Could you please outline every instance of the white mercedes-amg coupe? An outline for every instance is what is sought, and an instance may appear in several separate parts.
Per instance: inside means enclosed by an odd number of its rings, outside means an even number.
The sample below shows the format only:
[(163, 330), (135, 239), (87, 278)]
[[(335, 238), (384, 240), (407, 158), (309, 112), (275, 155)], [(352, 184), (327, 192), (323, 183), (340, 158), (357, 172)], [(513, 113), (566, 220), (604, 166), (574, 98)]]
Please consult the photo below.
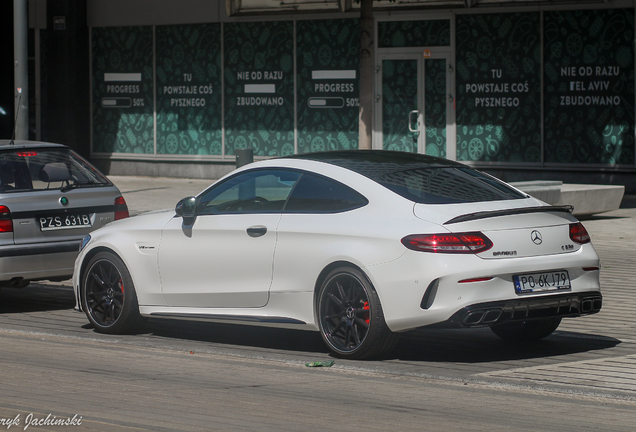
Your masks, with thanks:
[(598, 313), (602, 304), (599, 280), (599, 259), (583, 226), (571, 214), (571, 207), (548, 205), (488, 175), (452, 161), (422, 155), (381, 151), (341, 151), (291, 156), (252, 163), (234, 171), (197, 196), (182, 199), (174, 209), (150, 213), (111, 223), (83, 238), (73, 277), (77, 305), (99, 333), (129, 333), (141, 324), (143, 317), (196, 318), (319, 330), (327, 346), (340, 358), (365, 358), (382, 355), (394, 346), (400, 332), (424, 326), (490, 327), (496, 335), (512, 341), (545, 338), (557, 328), (562, 318)]

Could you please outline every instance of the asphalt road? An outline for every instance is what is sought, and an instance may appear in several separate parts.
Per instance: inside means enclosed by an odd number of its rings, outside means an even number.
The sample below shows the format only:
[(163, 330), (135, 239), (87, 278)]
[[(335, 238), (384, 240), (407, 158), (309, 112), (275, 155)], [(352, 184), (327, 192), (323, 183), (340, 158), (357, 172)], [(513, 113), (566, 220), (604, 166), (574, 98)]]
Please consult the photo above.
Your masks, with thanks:
[[(73, 301), (70, 283), (33, 284), (24, 290), (2, 288), (0, 296), (0, 429), (23, 430), (30, 419), (27, 430), (170, 431), (195, 430), (252, 431), (363, 430), (490, 431), (633, 431), (636, 420), (636, 291), (636, 256), (629, 240), (636, 234), (636, 207), (630, 198), (620, 210), (584, 221), (602, 260), (603, 310), (595, 316), (566, 320), (552, 336), (531, 344), (506, 344), (487, 330), (420, 330), (404, 334), (396, 350), (387, 358), (375, 361), (338, 361), (330, 368), (307, 368), (304, 363), (331, 359), (317, 333), (224, 324), (150, 319), (137, 335), (113, 336), (96, 334), (82, 314), (72, 311)], [(114, 178), (134, 213), (174, 206), (179, 198), (197, 193), (211, 182), (196, 180), (126, 178)], [(55, 421), (76, 422), (72, 425), (44, 425), (47, 416)]]

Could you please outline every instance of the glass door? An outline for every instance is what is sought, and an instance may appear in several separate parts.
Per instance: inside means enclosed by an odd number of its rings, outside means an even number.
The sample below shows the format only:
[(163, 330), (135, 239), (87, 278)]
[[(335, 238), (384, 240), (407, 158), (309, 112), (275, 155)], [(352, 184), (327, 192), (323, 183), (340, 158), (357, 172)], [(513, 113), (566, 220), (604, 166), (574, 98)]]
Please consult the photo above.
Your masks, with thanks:
[(382, 132), (382, 149), (393, 151), (419, 152), (419, 143), (420, 135), (419, 124), (420, 120), (419, 107), (419, 93), (420, 73), (419, 60), (411, 58), (389, 58), (381, 60), (381, 69), (382, 83), (381, 87), (380, 108)]
[(380, 79), (376, 110), (376, 119), (381, 127), (381, 137), (375, 147), (386, 150), (422, 153), (434, 156), (446, 157), (447, 153), (449, 108), (452, 109), (452, 97), (450, 91), (451, 77), (447, 53), (433, 54), (426, 58), (419, 54), (385, 54), (380, 56)]

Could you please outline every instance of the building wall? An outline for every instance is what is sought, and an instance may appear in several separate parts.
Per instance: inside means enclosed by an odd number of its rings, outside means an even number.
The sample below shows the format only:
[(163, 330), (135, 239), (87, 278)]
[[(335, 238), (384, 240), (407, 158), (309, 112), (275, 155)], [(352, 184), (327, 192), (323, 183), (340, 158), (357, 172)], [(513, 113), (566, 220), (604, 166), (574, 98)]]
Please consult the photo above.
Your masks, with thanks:
[[(624, 184), (635, 193), (634, 126), (634, 9), (631, 1), (599, 7), (582, 6), (469, 9), (376, 13), (377, 66), (374, 147), (424, 152), (462, 161), (512, 179), (545, 178)], [(358, 24), (355, 14), (281, 15), (262, 17), (226, 17), (224, 3), (189, 0), (176, 12), (172, 2), (121, 2), (89, 0), (87, 16), (91, 32), (91, 97), (92, 157), (111, 171), (176, 175), (172, 162), (184, 177), (214, 176), (232, 169), (235, 149), (252, 147), (257, 158), (333, 149), (357, 148), (358, 52)], [(410, 134), (407, 105), (413, 103), (422, 114), (420, 134)]]
[[(42, 84), (42, 95), (39, 99), (42, 119), (40, 123), (40, 140), (65, 144), (87, 157), (90, 153), (90, 109), (89, 105), (90, 93), (89, 67), (87, 59), (89, 31), (86, 21), (86, 11), (84, 2), (48, 0), (46, 10), (46, 26), (35, 30), (39, 35), (41, 48), (39, 80)], [(59, 17), (64, 17), (63, 26), (59, 21)], [(58, 16), (58, 24), (53, 22)]]
[(219, 8), (223, 2), (206, 0), (87, 0), (87, 21), (91, 27), (135, 26), (177, 24), (187, 24), (219, 21)]

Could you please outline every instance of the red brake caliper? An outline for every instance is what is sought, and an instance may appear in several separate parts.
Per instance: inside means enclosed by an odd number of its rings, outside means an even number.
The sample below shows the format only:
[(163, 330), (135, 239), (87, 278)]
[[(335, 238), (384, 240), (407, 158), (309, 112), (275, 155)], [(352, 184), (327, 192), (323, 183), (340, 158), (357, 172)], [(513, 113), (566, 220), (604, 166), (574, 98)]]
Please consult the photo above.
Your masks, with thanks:
[[(370, 313), (368, 312), (367, 311), (364, 315), (364, 319), (367, 324), (371, 323), (370, 322)], [(363, 308), (365, 310), (370, 310), (369, 303), (367, 302), (365, 302)]]

